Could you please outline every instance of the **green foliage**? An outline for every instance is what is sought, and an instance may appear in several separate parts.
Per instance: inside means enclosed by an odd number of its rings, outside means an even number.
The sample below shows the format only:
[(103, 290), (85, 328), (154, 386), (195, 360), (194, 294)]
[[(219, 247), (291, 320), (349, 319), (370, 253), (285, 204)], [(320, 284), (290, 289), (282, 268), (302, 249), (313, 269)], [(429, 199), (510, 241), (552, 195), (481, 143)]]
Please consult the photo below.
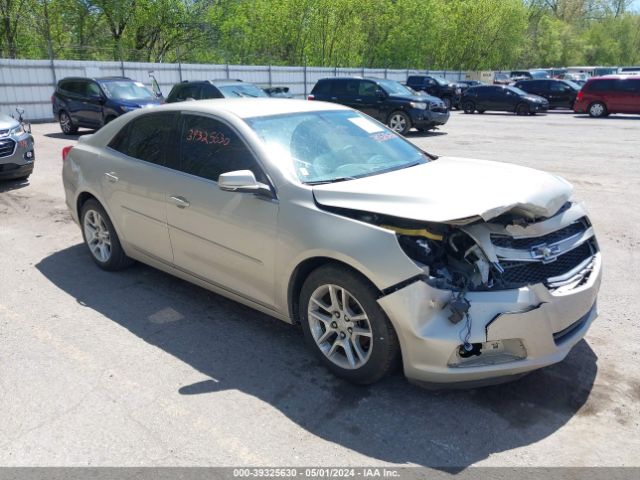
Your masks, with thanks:
[(258, 64), (468, 70), (542, 66), (640, 64), (640, 14), (627, 12), (631, 0), (0, 0), (0, 56), (14, 58), (47, 58), (51, 55), (63, 59), (119, 59), (139, 61), (234, 63)]

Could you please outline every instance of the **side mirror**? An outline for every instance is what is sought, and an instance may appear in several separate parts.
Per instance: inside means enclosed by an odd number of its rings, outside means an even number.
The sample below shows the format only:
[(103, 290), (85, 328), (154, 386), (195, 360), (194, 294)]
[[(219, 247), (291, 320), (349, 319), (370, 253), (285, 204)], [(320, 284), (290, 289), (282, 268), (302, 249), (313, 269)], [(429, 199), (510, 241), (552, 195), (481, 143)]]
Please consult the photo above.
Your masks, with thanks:
[(103, 103), (104, 102), (104, 98), (100, 95), (93, 94), (89, 96), (89, 99), (93, 102), (99, 103)]
[(270, 187), (257, 181), (253, 172), (249, 170), (240, 170), (221, 174), (218, 179), (218, 185), (221, 190), (242, 193), (250, 193), (259, 194), (273, 198), (274, 196)]

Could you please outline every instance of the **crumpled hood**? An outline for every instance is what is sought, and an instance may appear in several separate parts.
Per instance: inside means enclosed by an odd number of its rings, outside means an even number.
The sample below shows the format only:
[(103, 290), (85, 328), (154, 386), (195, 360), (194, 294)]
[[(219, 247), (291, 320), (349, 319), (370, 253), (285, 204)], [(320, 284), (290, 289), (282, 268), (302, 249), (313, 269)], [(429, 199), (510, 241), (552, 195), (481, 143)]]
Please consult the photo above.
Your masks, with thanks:
[(317, 202), (321, 205), (376, 213), (400, 218), (431, 222), (455, 223), (460, 220), (481, 217), (488, 220), (511, 210), (530, 217), (549, 217), (559, 210), (571, 196), (572, 186), (565, 180), (557, 176), (537, 170), (505, 163), (449, 157), (442, 157), (428, 163), (391, 172), (358, 179), (314, 186), (313, 192)]

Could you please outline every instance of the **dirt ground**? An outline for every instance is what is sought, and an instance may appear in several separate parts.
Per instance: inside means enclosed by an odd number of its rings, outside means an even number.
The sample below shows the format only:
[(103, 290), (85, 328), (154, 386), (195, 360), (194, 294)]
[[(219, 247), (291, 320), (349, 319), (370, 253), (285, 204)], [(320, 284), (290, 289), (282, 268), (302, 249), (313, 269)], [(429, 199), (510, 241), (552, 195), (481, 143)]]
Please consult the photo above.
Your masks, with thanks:
[(474, 390), (433, 392), (410, 385), (399, 373), (372, 387), (357, 388), (333, 377), (306, 351), (300, 330), (141, 264), (121, 273), (106, 273), (95, 267), (81, 243), (81, 232), (66, 213), (60, 176), (62, 147), (77, 140), (62, 135), (56, 124), (33, 125), (37, 156), (35, 172), (28, 182), (0, 183), (0, 466), (104, 466), (202, 465), (225, 466), (366, 466), (390, 464), (464, 468), (472, 465), (499, 466), (640, 466), (640, 336), (638, 328), (640, 288), (640, 117), (616, 116), (599, 120), (556, 111), (533, 117), (518, 117), (508, 114), (465, 115), (456, 111), (442, 130), (425, 135), (411, 134), (408, 138), (432, 153), (497, 160), (540, 168), (563, 176), (575, 185), (575, 197), (587, 202), (603, 253), (605, 272), (599, 300), (600, 317), (565, 361), (507, 385)]

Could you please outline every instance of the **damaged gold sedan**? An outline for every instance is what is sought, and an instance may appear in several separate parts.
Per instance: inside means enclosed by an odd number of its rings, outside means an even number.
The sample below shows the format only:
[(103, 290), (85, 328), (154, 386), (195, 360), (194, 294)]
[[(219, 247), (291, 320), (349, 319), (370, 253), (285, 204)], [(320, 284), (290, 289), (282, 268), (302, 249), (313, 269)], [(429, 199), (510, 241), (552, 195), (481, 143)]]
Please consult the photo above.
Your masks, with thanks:
[(585, 333), (596, 316), (596, 299), (601, 277), (601, 259), (593, 228), (583, 205), (571, 199), (572, 188), (563, 178), (511, 164), (432, 156), (361, 113), (333, 104), (287, 100), (230, 99), (166, 106), (125, 115), (65, 152), (63, 178), (68, 206), (81, 227), (90, 253), (101, 269), (117, 270), (137, 259), (281, 319), (302, 325), (307, 341), (327, 367), (340, 376), (357, 383), (375, 383), (401, 362), (408, 379), (426, 384), (475, 385), (507, 380), (562, 360)]

